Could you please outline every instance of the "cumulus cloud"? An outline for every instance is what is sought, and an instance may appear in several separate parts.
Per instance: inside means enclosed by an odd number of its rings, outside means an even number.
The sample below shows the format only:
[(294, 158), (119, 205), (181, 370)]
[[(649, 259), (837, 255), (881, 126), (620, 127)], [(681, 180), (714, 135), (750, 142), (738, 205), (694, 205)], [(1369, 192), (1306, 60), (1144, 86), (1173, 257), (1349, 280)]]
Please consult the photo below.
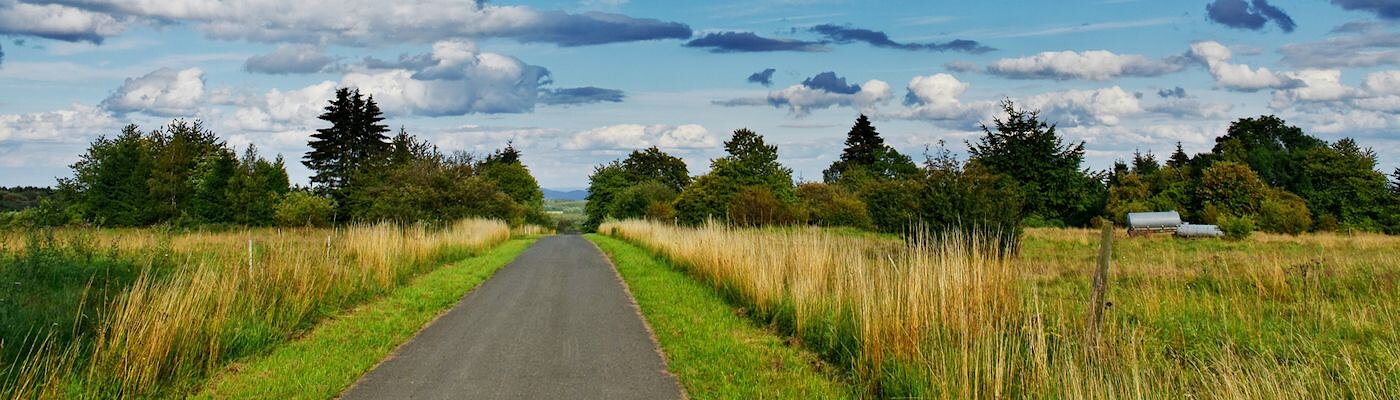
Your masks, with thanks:
[(1270, 4), (1265, 0), (1254, 0), (1248, 3), (1244, 0), (1216, 0), (1206, 5), (1207, 15), (1210, 20), (1228, 27), (1240, 29), (1257, 30), (1262, 30), (1266, 23), (1272, 21), (1284, 32), (1291, 32), (1296, 28), (1296, 24), (1291, 17), (1282, 10)]
[(949, 74), (940, 73), (927, 76), (917, 76), (911, 79), (906, 86), (905, 107), (889, 115), (897, 118), (936, 121), (949, 121), (962, 128), (972, 128), (985, 117), (991, 114), (994, 105), (989, 102), (975, 103), (967, 106), (959, 99), (968, 89), (970, 85)]
[(1231, 50), (1218, 42), (1210, 41), (1192, 43), (1188, 56), (1206, 65), (1215, 80), (1217, 86), (1227, 89), (1237, 91), (1252, 92), (1264, 89), (1285, 89), (1299, 86), (1301, 82), (1281, 74), (1277, 74), (1264, 67), (1255, 69), (1243, 64), (1234, 64), (1229, 62), (1232, 56)]
[(325, 81), (320, 83), (299, 89), (285, 91), (273, 89), (259, 97), (236, 100), (239, 106), (228, 120), (235, 130), (242, 131), (276, 132), (281, 131), (311, 131), (311, 125), (317, 123), (317, 116), (321, 114), (327, 101), (332, 98), (339, 84), (332, 81)]
[(790, 39), (779, 39), (762, 37), (750, 32), (711, 32), (687, 42), (684, 47), (704, 48), (713, 53), (792, 51), (805, 52), (823, 52), (831, 50), (820, 42), (805, 41)]
[(1361, 93), (1358, 89), (1341, 84), (1341, 70), (1324, 70), (1310, 69), (1286, 73), (1285, 75), (1301, 83), (1295, 87), (1275, 91), (1271, 107), (1282, 109), (1296, 102), (1336, 101), (1355, 97)]
[(313, 45), (297, 44), (283, 44), (271, 53), (253, 56), (246, 60), (244, 67), (247, 72), (270, 74), (303, 74), (321, 72), (337, 59), (325, 54), (322, 48)]
[(140, 112), (151, 115), (165, 117), (186, 116), (194, 114), (201, 105), (204, 95), (204, 72), (198, 68), (180, 69), (162, 68), (137, 78), (129, 78), (111, 95), (101, 102), (102, 107), (115, 113), (122, 114), (133, 112)]
[(1078, 79), (1103, 81), (1125, 76), (1132, 77), (1151, 77), (1181, 71), (1189, 61), (1184, 57), (1176, 56), (1155, 60), (1139, 55), (1120, 55), (1107, 51), (1095, 50), (1082, 52), (1068, 51), (1043, 52), (1029, 57), (1001, 59), (988, 66), (987, 73), (1003, 77), (1017, 79), (1046, 79), (1063, 80)]
[(105, 38), (117, 35), (124, 31), (126, 22), (110, 15), (60, 4), (33, 4), (10, 1), (0, 1), (0, 34), (19, 35), (28, 35), (71, 42), (78, 41), (101, 43)]
[(451, 0), (415, 0), (407, 2), (388, 2), (373, 0), (312, 0), (289, 2), (213, 2), (201, 0), (133, 1), (106, 0), (83, 0), (40, 6), (15, 4), (1, 14), (0, 31), (73, 40), (99, 40), (120, 33), (125, 25), (137, 21), (187, 22), (215, 39), (361, 46), (404, 43), (425, 43), (454, 38), (475, 37), (504, 37), (526, 42), (550, 43), (560, 46), (576, 46), (645, 40), (689, 38), (693, 32), (686, 24), (608, 13), (592, 12), (576, 14), (559, 11), (542, 11), (520, 6), (503, 6)]
[(1331, 0), (1332, 3), (1348, 10), (1356, 10), (1370, 12), (1381, 18), (1395, 20), (1400, 18), (1400, 3), (1389, 0)]
[(1021, 103), (1024, 107), (1041, 110), (1043, 115), (1052, 121), (1071, 126), (1100, 125), (1114, 126), (1119, 125), (1123, 117), (1144, 112), (1137, 96), (1117, 86), (1107, 88), (1090, 90), (1071, 90), (1039, 94), (1024, 98)]
[(584, 87), (556, 89), (541, 89), (539, 102), (543, 104), (558, 105), (564, 105), (585, 104), (603, 102), (620, 102), (624, 100), (625, 94), (619, 90), (588, 86)]
[(576, 133), (563, 147), (570, 150), (621, 149), (635, 149), (655, 146), (666, 149), (693, 149), (717, 147), (720, 141), (703, 126), (692, 124), (675, 126), (663, 125), (622, 124), (596, 128)]
[(1280, 47), (1284, 62), (1290, 65), (1303, 68), (1367, 67), (1381, 65), (1393, 65), (1400, 64), (1400, 33), (1384, 30), (1380, 25), (1372, 23), (1349, 23), (1333, 31), (1342, 34), (1318, 41), (1286, 44)]
[(863, 42), (876, 47), (915, 51), (934, 51), (939, 52), (954, 51), (978, 54), (997, 50), (972, 40), (958, 39), (942, 43), (935, 42), (923, 43), (902, 43), (891, 40), (885, 32), (841, 26), (832, 24), (822, 24), (809, 28), (811, 32), (818, 33), (830, 41), (841, 44), (856, 42)]
[(751, 74), (747, 79), (748, 82), (760, 84), (764, 86), (772, 86), (772, 76), (777, 71), (773, 68), (767, 68), (762, 71)]
[(116, 128), (119, 123), (109, 112), (97, 107), (76, 104), (65, 110), (18, 114), (0, 115), (0, 142), (45, 141), (80, 143)]
[(877, 104), (889, 101), (892, 97), (891, 87), (885, 82), (877, 80), (871, 80), (859, 85), (847, 84), (845, 78), (837, 76), (834, 72), (825, 72), (804, 80), (801, 84), (793, 85), (778, 91), (770, 92), (767, 97), (768, 104), (777, 107), (787, 107), (792, 114), (798, 116), (805, 115), (813, 109), (822, 109), (837, 106), (846, 106), (867, 109)]

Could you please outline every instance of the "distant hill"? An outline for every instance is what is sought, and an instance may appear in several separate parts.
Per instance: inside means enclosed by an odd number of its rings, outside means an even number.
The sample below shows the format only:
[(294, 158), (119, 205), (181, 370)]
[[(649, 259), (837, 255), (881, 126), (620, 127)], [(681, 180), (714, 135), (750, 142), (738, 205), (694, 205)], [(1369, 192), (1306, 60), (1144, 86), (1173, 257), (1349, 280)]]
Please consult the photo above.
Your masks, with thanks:
[(543, 189), (544, 199), (549, 200), (585, 200), (587, 195), (587, 190), (581, 190), (559, 191), (545, 188)]

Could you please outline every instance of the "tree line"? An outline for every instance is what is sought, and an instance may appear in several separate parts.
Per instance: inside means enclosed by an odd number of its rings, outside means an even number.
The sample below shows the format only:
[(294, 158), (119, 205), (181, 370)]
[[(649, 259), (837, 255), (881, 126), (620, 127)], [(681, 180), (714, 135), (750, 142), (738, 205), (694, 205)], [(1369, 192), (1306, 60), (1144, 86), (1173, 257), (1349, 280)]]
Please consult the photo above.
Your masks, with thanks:
[(233, 224), (255, 226), (320, 226), (351, 222), (442, 222), (469, 217), (499, 219), (515, 224), (548, 222), (542, 208), (543, 193), (527, 168), (520, 161), (520, 152), (511, 145), (482, 157), (462, 152), (449, 154), (401, 129), (391, 139), (382, 112), (372, 97), (342, 87), (318, 117), (330, 126), (317, 130), (302, 161), (313, 173), (309, 187), (292, 187), (281, 155), (271, 160), (261, 157), (254, 146), (248, 145), (241, 154), (200, 123), (176, 120), (148, 133), (131, 124), (114, 137), (101, 136), (93, 141), (77, 163), (72, 164), (73, 176), (60, 179), (50, 195), (23, 200), (38, 206), (0, 214), (0, 225), (70, 225), (123, 226)]
[(1328, 144), (1273, 116), (1237, 119), (1210, 152), (1189, 156), (1179, 146), (1163, 165), (1153, 154), (1136, 153), (1130, 163), (1119, 160), (1111, 170), (1095, 171), (1083, 167), (1085, 142), (1065, 143), (1052, 123), (1008, 100), (1001, 105), (1006, 115), (982, 126), (982, 137), (966, 143), (968, 158), (960, 161), (943, 143), (925, 150), (922, 165), (887, 144), (866, 116), (860, 115), (848, 133), (842, 155), (823, 172), (822, 182), (793, 182), (792, 170), (777, 162), (778, 149), (752, 130), (739, 129), (724, 143), (725, 155), (712, 160), (709, 173), (691, 177), (683, 161), (654, 147), (632, 152), (628, 157), (598, 166), (590, 177), (585, 229), (594, 229), (606, 219), (647, 218), (683, 224), (699, 224), (711, 220), (742, 226), (809, 224), (905, 233), (916, 230), (976, 232), (1005, 246), (1014, 246), (1023, 226), (1088, 226), (1104, 220), (1123, 224), (1127, 212), (1177, 210), (1187, 220), (1293, 234), (1309, 231), (1366, 231), (1400, 233), (1400, 170), (1395, 171), (1395, 183), (1376, 169), (1376, 153), (1347, 138)]

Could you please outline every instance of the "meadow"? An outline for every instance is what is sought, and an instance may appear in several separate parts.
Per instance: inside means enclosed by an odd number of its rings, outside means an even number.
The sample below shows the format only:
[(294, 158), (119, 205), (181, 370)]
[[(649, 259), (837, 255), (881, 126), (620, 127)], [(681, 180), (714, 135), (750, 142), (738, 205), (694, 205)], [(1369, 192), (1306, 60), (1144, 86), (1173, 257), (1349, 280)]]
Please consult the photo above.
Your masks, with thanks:
[[(0, 232), (0, 276), (8, 288), (0, 303), (0, 397), (178, 397), (196, 388), (201, 380), (233, 360), (262, 353), (310, 329), (326, 317), (375, 298), (444, 263), (480, 253), (510, 239), (512, 231), (505, 223), (486, 220), (464, 220), (444, 226), (378, 224), (326, 229), (244, 228), (221, 231), (170, 232), (159, 228), (125, 229), (63, 228), (30, 232)], [(539, 230), (517, 230), (518, 234), (539, 234)]]
[(1099, 232), (1085, 229), (1027, 229), (1019, 252), (1009, 255), (966, 238), (899, 237), (811, 227), (748, 229), (711, 225), (693, 228), (632, 220), (604, 224), (598, 231), (644, 247), (709, 286), (751, 318), (788, 336), (791, 343), (810, 349), (847, 375), (867, 396), (887, 398), (1247, 398), (1265, 399), (1388, 398), (1400, 392), (1400, 310), (1396, 287), (1400, 274), (1400, 238), (1370, 234), (1254, 235), (1242, 241), (1179, 240), (1168, 237), (1129, 238), (1121, 230), (1115, 233), (1106, 312), (1101, 332), (1093, 336), (1086, 327)]

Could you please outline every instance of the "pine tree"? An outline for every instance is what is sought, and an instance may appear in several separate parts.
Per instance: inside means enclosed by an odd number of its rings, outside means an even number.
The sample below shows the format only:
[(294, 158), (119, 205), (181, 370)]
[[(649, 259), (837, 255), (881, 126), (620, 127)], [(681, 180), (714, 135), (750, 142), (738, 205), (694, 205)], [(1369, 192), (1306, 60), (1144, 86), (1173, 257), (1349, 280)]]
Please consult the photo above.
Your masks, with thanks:
[(1181, 142), (1177, 142), (1175, 151), (1172, 153), (1167, 162), (1167, 167), (1178, 168), (1182, 168), (1190, 164), (1190, 158), (1184, 151), (1181, 145)]
[(848, 186), (858, 186), (859, 182), (872, 178), (879, 180), (883, 180), (912, 177), (917, 174), (918, 168), (909, 157), (886, 145), (876, 129), (870, 122), (867, 116), (861, 114), (847, 135), (846, 146), (840, 158), (823, 171), (823, 179), (828, 183), (842, 183)]
[(994, 173), (1003, 174), (1017, 181), (1025, 194), (1028, 215), (1041, 218), (1049, 224), (1063, 223), (1081, 226), (1101, 210), (1100, 202), (1106, 199), (1106, 191), (1099, 177), (1080, 169), (1084, 156), (1084, 142), (1065, 144), (1056, 132), (1056, 126), (1042, 121), (1038, 112), (1019, 109), (1008, 99), (1001, 105), (1007, 117), (994, 119), (995, 130), (983, 124), (984, 136), (975, 143), (970, 143), (969, 153), (972, 161), (988, 168)]
[(1139, 151), (1135, 151), (1133, 160), (1132, 161), (1132, 172), (1136, 173), (1144, 177), (1149, 176), (1155, 173), (1161, 168), (1153, 154), (1149, 153), (1142, 153)]

